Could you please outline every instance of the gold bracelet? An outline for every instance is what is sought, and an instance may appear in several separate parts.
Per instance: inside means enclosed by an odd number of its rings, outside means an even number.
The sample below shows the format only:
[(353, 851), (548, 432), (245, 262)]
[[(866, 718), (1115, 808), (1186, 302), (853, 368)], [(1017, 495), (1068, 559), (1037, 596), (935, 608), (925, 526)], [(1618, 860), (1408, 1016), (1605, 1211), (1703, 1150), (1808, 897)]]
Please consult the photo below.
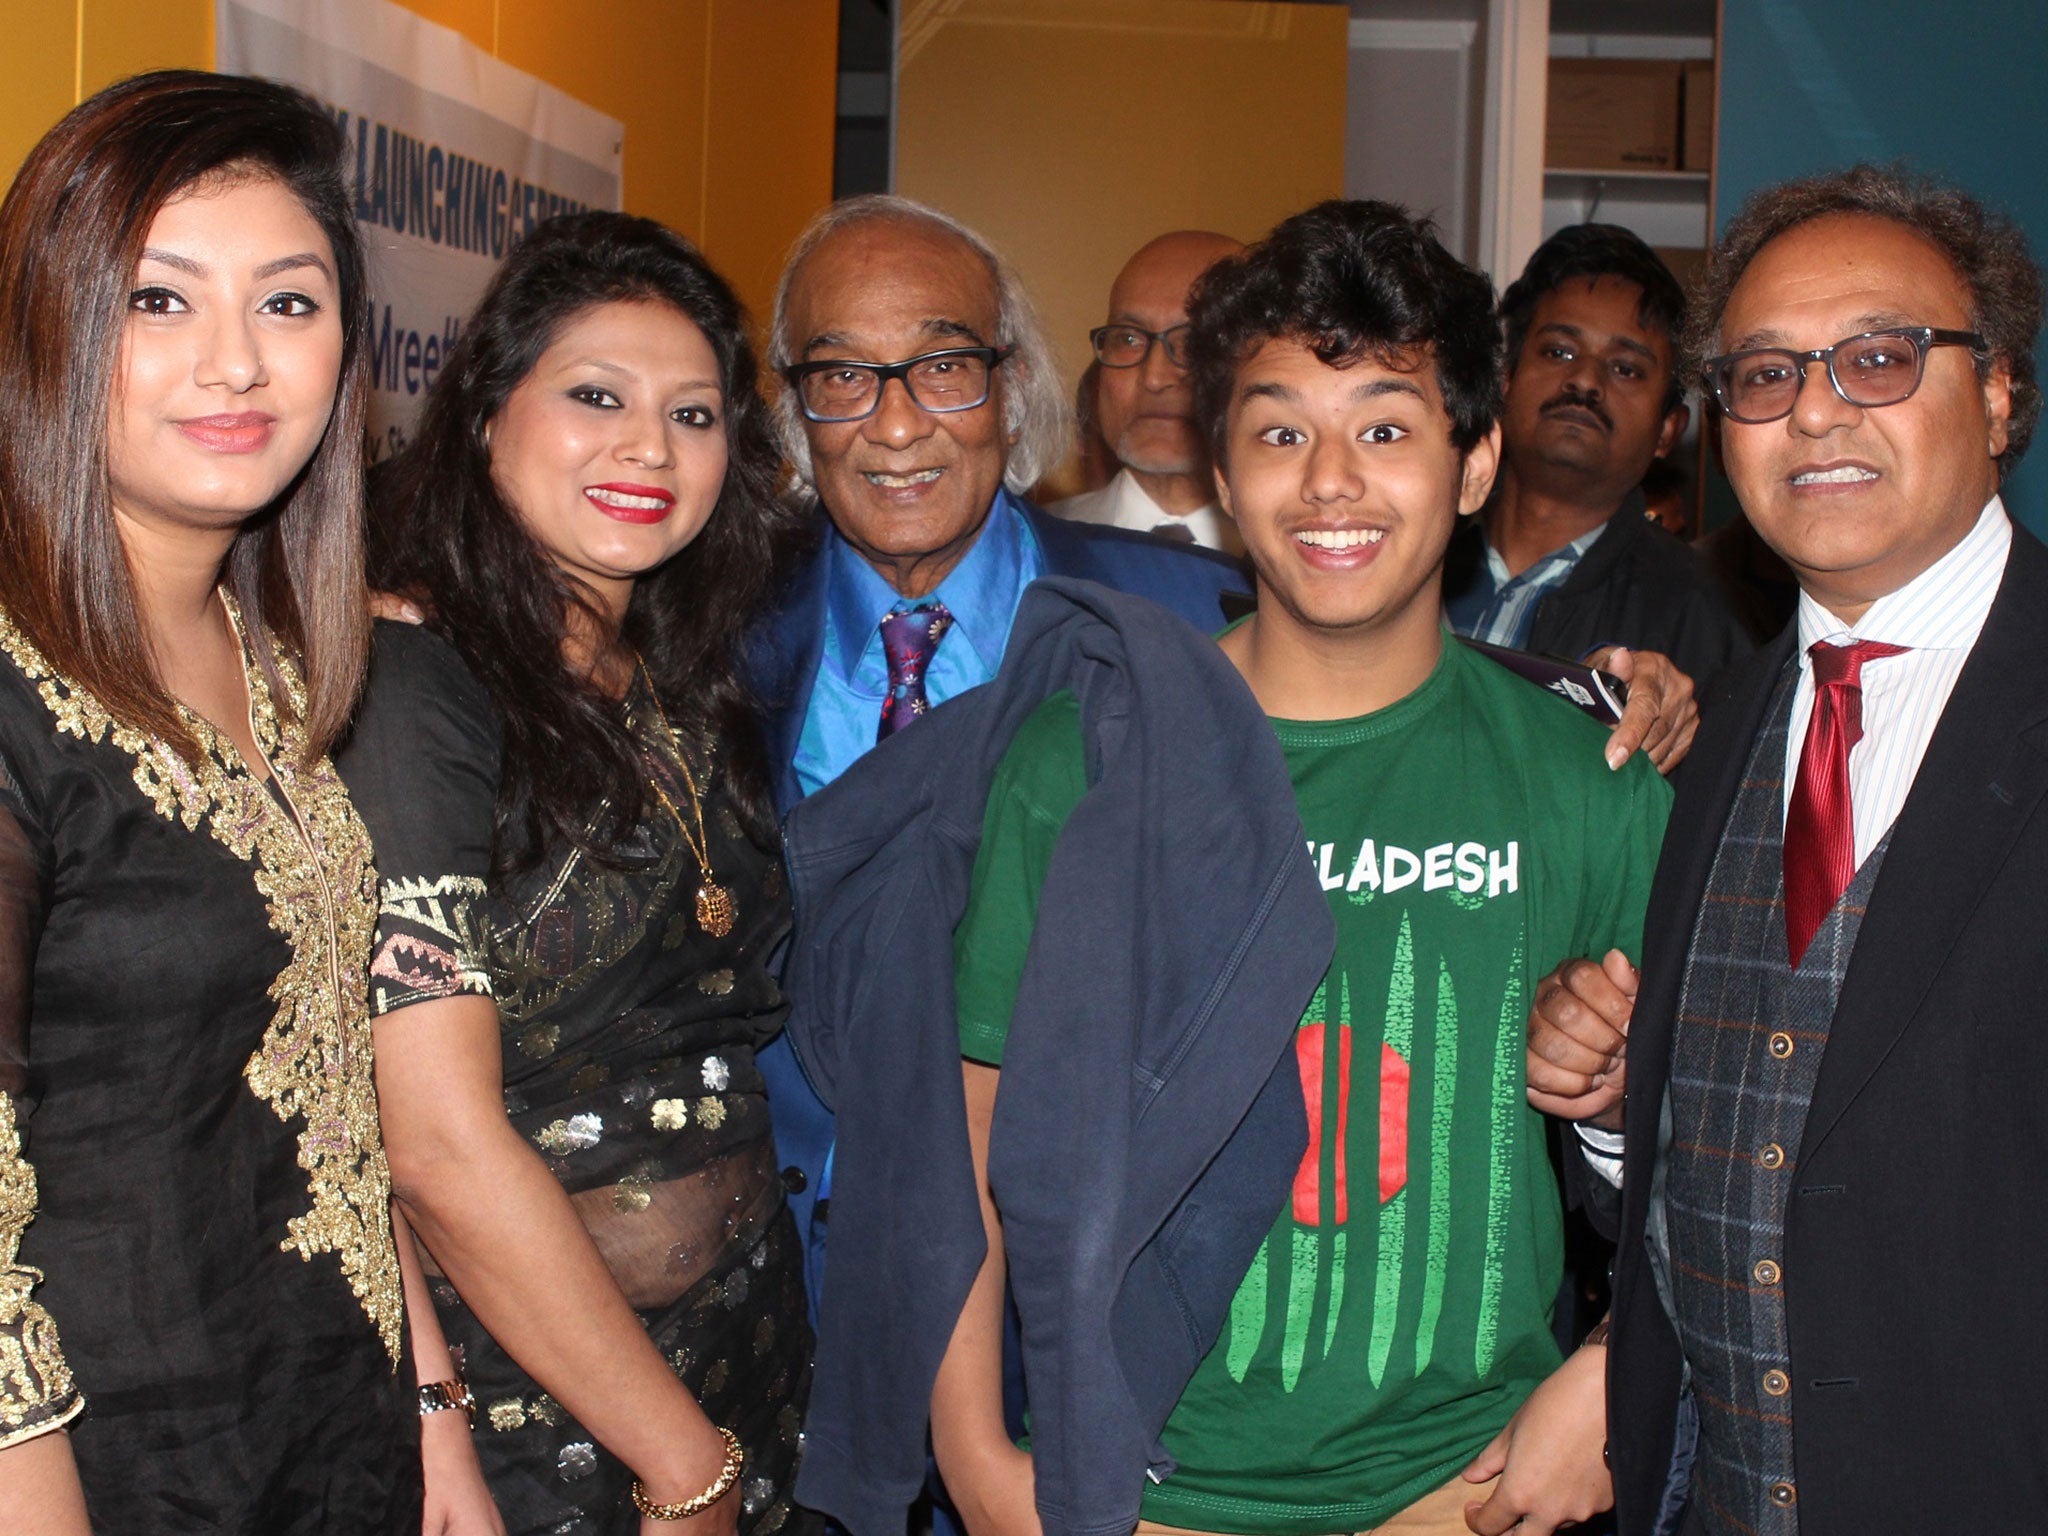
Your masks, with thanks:
[(678, 1521), (697, 1515), (710, 1507), (732, 1489), (742, 1469), (744, 1452), (736, 1436), (728, 1429), (720, 1428), (718, 1432), (726, 1443), (725, 1459), (717, 1477), (705, 1491), (686, 1501), (663, 1504), (650, 1501), (640, 1480), (635, 1477), (631, 1489), (632, 1501), (641, 1516), (660, 1521)]

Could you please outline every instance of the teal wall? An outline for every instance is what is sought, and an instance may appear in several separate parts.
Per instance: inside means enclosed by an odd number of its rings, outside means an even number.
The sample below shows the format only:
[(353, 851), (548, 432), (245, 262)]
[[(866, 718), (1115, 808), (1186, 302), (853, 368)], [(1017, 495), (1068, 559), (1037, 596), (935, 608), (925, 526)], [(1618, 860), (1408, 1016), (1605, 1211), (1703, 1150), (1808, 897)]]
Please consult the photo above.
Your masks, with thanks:
[[(1721, 230), (1749, 192), (1775, 181), (1864, 161), (1905, 163), (1947, 179), (2006, 211), (2028, 232), (2038, 259), (2048, 259), (2048, 0), (1723, 0), (1716, 231)], [(2048, 432), (2040, 434), (2004, 491), (2009, 507), (2033, 532), (2048, 535)]]

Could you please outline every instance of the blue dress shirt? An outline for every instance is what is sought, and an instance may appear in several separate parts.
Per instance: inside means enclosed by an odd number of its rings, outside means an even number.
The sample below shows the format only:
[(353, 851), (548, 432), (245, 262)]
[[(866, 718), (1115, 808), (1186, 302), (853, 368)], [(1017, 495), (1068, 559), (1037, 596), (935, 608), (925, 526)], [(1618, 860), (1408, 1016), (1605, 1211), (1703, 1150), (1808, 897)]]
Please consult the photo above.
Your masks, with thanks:
[[(826, 617), (820, 660), (792, 767), (805, 796), (836, 778), (875, 745), (882, 706), (888, 690), (888, 671), (879, 629), (883, 617), (906, 602), (835, 529), (827, 534)], [(1043, 552), (1014, 496), (1002, 489), (974, 545), (945, 579), (919, 602), (940, 601), (953, 616), (953, 624), (935, 651), (925, 678), (927, 697), (934, 706), (995, 676), (1025, 587), (1046, 572)]]
[(1470, 639), (1521, 650), (1527, 650), (1539, 599), (1562, 585), (1607, 527), (1604, 522), (1580, 537), (1540, 558), (1519, 575), (1510, 573), (1502, 557), (1489, 541), (1484, 546), (1484, 562), (1467, 590), (1445, 599), (1445, 619), (1454, 632)]

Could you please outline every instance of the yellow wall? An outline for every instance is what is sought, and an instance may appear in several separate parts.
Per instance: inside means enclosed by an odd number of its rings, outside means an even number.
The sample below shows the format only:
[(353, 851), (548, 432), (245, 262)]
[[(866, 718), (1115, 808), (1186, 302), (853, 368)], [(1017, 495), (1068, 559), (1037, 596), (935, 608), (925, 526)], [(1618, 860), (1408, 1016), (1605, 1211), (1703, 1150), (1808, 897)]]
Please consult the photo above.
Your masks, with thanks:
[(9, 180), (37, 139), (78, 101), (116, 79), (153, 67), (210, 67), (213, 55), (211, 0), (31, 0), (8, 7), (5, 48), (0, 48), (0, 172)]
[[(805, 221), (831, 198), (837, 35), (837, 0), (402, 0), (409, 8), (626, 124), (624, 206), (662, 221), (697, 240), (764, 318), (782, 252)], [(10, 7), (5, 49), (0, 49), (0, 173), (10, 177), (37, 138), (82, 96), (130, 73), (161, 67), (211, 67), (213, 56), (213, 0), (30, 0)]]
[(1104, 320), (1109, 285), (1124, 260), (1151, 235), (1181, 227), (1209, 228), (1253, 240), (1290, 212), (1342, 192), (1349, 13), (1346, 7), (1214, 0), (902, 0), (897, 123), (897, 189), (953, 213), (988, 236), (1017, 266), (1052, 330), (1070, 386), (1087, 360), (1086, 331)]

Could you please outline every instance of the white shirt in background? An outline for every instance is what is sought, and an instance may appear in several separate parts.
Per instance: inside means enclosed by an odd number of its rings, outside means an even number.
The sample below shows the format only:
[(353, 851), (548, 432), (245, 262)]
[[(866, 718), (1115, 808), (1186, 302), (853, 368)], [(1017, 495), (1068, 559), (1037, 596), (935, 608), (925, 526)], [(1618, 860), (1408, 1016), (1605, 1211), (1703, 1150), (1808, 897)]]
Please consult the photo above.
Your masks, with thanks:
[(1087, 492), (1052, 503), (1046, 510), (1064, 519), (1112, 526), (1140, 532), (1154, 532), (1177, 525), (1185, 527), (1196, 544), (1240, 558), (1244, 548), (1233, 520), (1214, 502), (1182, 516), (1171, 513), (1154, 501), (1128, 469), (1123, 469), (1099, 491)]

